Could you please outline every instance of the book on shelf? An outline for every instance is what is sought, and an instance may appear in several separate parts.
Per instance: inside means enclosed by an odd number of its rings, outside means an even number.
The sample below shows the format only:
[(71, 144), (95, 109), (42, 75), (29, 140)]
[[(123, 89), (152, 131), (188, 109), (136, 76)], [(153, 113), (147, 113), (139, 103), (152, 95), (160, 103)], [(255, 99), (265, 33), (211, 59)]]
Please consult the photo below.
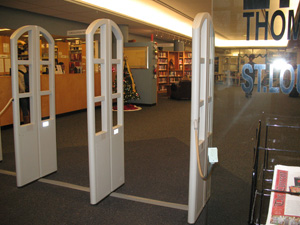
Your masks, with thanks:
[(188, 58), (192, 58), (192, 53), (187, 53), (186, 57)]
[(165, 65), (159, 65), (159, 70), (166, 70), (167, 68), (167, 66)]
[(272, 184), (272, 190), (269, 205), (268, 215), (266, 225), (291, 224), (296, 225), (300, 224), (300, 167), (279, 165), (276, 165), (274, 169), (273, 179)]
[(192, 63), (192, 59), (189, 58), (185, 58), (184, 64), (191, 64)]
[(163, 78), (159, 78), (159, 83), (166, 83), (167, 81), (166, 77), (161, 77)]
[(161, 64), (168, 64), (168, 59), (164, 58), (166, 59), (160, 59), (162, 58), (158, 59), (158, 62)]
[(169, 77), (176, 76), (176, 72), (172, 71), (169, 72)]
[(166, 77), (167, 75), (165, 71), (159, 71), (159, 77)]
[(159, 52), (159, 57), (163, 57), (166, 58), (167, 56), (166, 52)]

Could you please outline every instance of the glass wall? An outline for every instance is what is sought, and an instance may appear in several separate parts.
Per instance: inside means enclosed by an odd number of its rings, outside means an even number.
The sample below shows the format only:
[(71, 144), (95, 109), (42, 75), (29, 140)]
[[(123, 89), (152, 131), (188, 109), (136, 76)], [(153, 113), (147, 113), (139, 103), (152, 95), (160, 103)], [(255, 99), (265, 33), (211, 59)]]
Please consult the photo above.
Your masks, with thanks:
[[(299, 207), (297, 212), (291, 212), (297, 205), (291, 205), (293, 201), (300, 202), (287, 193), (271, 191), (279, 189), (271, 183), (276, 180), (275, 171), (277, 165), (300, 166), (300, 138), (300, 97), (299, 72), (300, 56), (298, 31), (299, 27), (299, 1), (284, 1), (280, 0), (268, 1), (258, 1), (236, 0), (232, 1), (214, 0), (213, 17), (216, 36), (215, 69), (214, 128), (214, 145), (219, 148), (220, 168), (224, 177), (231, 180), (232, 184), (227, 193), (221, 182), (219, 188), (224, 202), (231, 202), (234, 197), (238, 200), (240, 214), (230, 208), (222, 210), (222, 215), (233, 218), (230, 224), (246, 224), (246, 216), (250, 224), (299, 224), (300, 212)], [(288, 187), (283, 190), (289, 192), (297, 185), (292, 175), (287, 177)], [(281, 211), (276, 208), (280, 197), (286, 199), (279, 204), (283, 207)], [(215, 177), (215, 181), (222, 181)]]

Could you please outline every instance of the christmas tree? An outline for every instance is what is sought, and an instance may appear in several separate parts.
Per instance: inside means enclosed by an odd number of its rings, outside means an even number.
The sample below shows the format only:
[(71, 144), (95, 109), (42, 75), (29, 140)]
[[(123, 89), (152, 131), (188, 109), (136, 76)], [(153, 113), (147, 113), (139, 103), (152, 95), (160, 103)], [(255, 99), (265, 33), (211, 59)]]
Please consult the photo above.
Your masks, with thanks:
[[(124, 61), (124, 66), (123, 75), (124, 73), (123, 80), (123, 90), (124, 104), (126, 104), (131, 100), (136, 100), (141, 98), (136, 90), (136, 89), (134, 81), (130, 68), (126, 59)], [(116, 92), (117, 84), (117, 80), (115, 80), (113, 84), (113, 91)]]

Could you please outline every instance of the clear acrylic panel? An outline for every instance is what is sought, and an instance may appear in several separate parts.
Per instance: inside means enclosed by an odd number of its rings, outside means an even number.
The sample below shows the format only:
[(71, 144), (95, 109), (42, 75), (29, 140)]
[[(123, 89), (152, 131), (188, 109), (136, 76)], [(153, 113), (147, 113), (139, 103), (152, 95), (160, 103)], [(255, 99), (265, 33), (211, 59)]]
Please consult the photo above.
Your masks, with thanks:
[(100, 58), (101, 49), (100, 40), (101, 37), (100, 30), (99, 28), (96, 33), (95, 31), (94, 38), (94, 43), (93, 41), (94, 49), (94, 58)]
[(101, 96), (101, 84), (106, 81), (103, 80), (102, 82), (101, 76), (101, 72), (100, 74), (101, 69), (101, 65), (99, 64), (94, 64), (94, 70), (95, 68), (94, 77), (94, 94), (95, 98), (97, 96)]
[(46, 120), (50, 118), (50, 100), (49, 95), (44, 95), (46, 96), (41, 96), (41, 120)]
[(41, 65), (40, 68), (41, 69), (40, 72), (40, 89), (41, 91), (45, 91), (49, 90), (49, 66), (47, 65)]
[(101, 104), (97, 103), (95, 105), (95, 133), (97, 133), (103, 131), (102, 122), (102, 115)]
[(44, 38), (43, 34), (40, 34), (40, 41), (41, 49), (40, 56), (40, 60), (44, 61), (48, 61), (49, 59), (49, 44), (45, 37)]
[(19, 98), (20, 114), (20, 125), (25, 125), (29, 123), (31, 123), (30, 108), (30, 98), (28, 97), (24, 98)]
[[(120, 94), (120, 90), (118, 90), (117, 85), (118, 85), (117, 80), (117, 64), (113, 64), (112, 67), (112, 94), (118, 93), (119, 92)], [(118, 124), (117, 117), (117, 111), (119, 107), (120, 107), (118, 103), (118, 99), (117, 98), (113, 98), (112, 101), (113, 112), (112, 116), (113, 126), (116, 126)]]
[(113, 32), (112, 33), (112, 59), (116, 59), (117, 57), (117, 40)]
[(112, 92), (113, 94), (121, 91), (117, 89), (117, 64), (113, 64), (112, 67)]
[(28, 46), (29, 40), (29, 33), (27, 32), (25, 32), (19, 39), (17, 42), (18, 48), (18, 59), (21, 60), (28, 60), (29, 58), (29, 50)]
[(26, 93), (30, 92), (30, 76), (29, 65), (19, 65), (18, 68), (18, 77), (19, 93)]

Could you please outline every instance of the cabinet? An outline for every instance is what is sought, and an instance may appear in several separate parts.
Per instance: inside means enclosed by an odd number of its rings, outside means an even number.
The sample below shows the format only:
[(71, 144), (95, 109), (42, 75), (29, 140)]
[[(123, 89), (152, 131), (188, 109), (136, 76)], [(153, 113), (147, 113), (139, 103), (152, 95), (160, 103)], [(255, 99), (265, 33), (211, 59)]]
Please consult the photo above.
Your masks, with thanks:
[[(234, 84), (238, 85), (240, 84), (239, 65), (239, 60), (238, 56), (222, 56), (219, 58), (220, 66), (220, 72), (222, 79), (225, 83), (226, 85), (230, 85)], [(217, 76), (217, 80), (219, 80), (219, 77), (221, 76)]]
[[(48, 42), (44, 39), (43, 41), (43, 38), (40, 42), (40, 58), (42, 61), (46, 61), (49, 60), (49, 46)], [(41, 73), (44, 74), (48, 74), (49, 72), (49, 70), (48, 65), (41, 65)], [(54, 51), (55, 60), (59, 59), (58, 58), (58, 49), (56, 45), (55, 47), (55, 53)]]
[(192, 57), (192, 53), (190, 52), (184, 52), (185, 55), (184, 60), (184, 75), (188, 77), (190, 80), (191, 78), (191, 73)]
[(85, 73), (86, 68), (85, 61), (85, 44), (72, 44), (71, 42), (70, 47), (70, 56), (69, 69), (69, 73)]
[(157, 70), (157, 89), (158, 93), (166, 93), (167, 91), (167, 87), (171, 85), (173, 83), (179, 83), (181, 79), (185, 76), (186, 76), (191, 79), (191, 69), (192, 53), (190, 52), (163, 51), (162, 51), (159, 51), (158, 55)]
[[(75, 111), (79, 110), (86, 109), (87, 100), (86, 93), (86, 74), (55, 74), (55, 104), (56, 114), (61, 114)], [(0, 92), (1, 96), (0, 101), (0, 109), (2, 110), (12, 96), (11, 76), (0, 76)], [(12, 104), (10, 104), (6, 111), (1, 115), (0, 120), (0, 126), (8, 125), (13, 123), (13, 113)], [(95, 94), (100, 95), (101, 91), (100, 72), (96, 72), (94, 76), (95, 82)], [(49, 97), (42, 102), (42, 116), (49, 116)], [(41, 74), (41, 89), (46, 90), (49, 85), (49, 76), (45, 74)]]
[(55, 50), (57, 53), (57, 61), (58, 63), (63, 65), (63, 67), (62, 69), (66, 72), (64, 73), (68, 73), (69, 69), (69, 50), (68, 42), (59, 41), (55, 43), (57, 44), (56, 45)]
[(168, 52), (164, 52), (160, 51), (158, 54), (158, 58), (157, 73), (157, 87), (158, 93), (165, 92), (167, 91), (166, 86), (168, 83), (168, 57), (169, 53)]
[(9, 75), (10, 73), (10, 38), (7, 36), (0, 36), (0, 75)]
[(227, 70), (234, 72), (238, 72), (238, 57), (232, 56), (233, 57), (228, 56), (230, 57), (225, 57), (224, 60), (223, 67), (223, 71), (229, 71)]

